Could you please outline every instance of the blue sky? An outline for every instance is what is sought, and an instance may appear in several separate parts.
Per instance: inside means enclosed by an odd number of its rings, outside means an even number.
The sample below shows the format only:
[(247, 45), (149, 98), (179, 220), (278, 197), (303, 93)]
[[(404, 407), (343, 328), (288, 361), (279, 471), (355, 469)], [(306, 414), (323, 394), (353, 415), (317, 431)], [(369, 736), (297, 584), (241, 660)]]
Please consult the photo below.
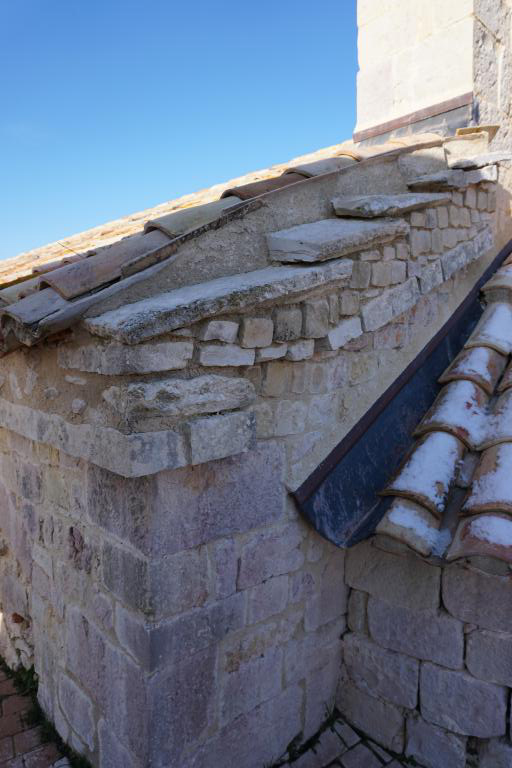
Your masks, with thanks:
[(104, 222), (350, 137), (355, 123), (356, 0), (197, 0), (186, 3), (172, 0), (17, 0), (0, 4), (0, 157), (2, 186), (0, 212), (0, 258), (5, 258)]

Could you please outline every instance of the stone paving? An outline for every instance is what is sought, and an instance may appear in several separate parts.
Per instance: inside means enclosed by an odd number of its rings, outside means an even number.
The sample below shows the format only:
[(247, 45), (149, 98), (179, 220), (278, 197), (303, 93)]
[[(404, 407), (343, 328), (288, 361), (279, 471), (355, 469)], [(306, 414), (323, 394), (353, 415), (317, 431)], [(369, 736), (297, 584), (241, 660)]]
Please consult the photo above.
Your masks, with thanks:
[(31, 697), (18, 694), (13, 681), (0, 669), (0, 768), (70, 768), (69, 761), (61, 756), (55, 744), (45, 741), (40, 728), (30, 723), (28, 713), (32, 705)]

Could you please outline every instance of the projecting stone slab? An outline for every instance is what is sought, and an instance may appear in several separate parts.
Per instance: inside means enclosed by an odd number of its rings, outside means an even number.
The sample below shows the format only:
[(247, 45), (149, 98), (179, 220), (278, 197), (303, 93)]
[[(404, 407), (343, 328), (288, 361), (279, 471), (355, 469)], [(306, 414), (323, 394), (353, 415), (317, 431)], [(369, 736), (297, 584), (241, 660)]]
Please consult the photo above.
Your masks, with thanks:
[(147, 299), (129, 304), (85, 321), (85, 325), (91, 333), (107, 338), (112, 337), (129, 344), (135, 344), (212, 316), (274, 301), (282, 297), (286, 298), (323, 285), (342, 282), (351, 276), (353, 263), (349, 260), (343, 259), (328, 264), (311, 267), (282, 266), (268, 268), (217, 279), (204, 283), (191, 285)]
[(336, 216), (367, 218), (371, 218), (387, 216), (399, 216), (405, 213), (428, 206), (433, 206), (451, 202), (451, 195), (440, 193), (408, 193), (392, 195), (371, 195), (354, 197), (350, 196), (342, 196), (335, 198), (332, 202)]
[(403, 219), (383, 219), (376, 221), (328, 219), (301, 225), (267, 235), (267, 240), (270, 259), (282, 262), (318, 262), (355, 253), (361, 250), (370, 248), (377, 244), (388, 242), (408, 233), (409, 225)]
[(450, 165), (451, 168), (458, 169), (477, 169), (495, 164), (512, 160), (512, 153), (508, 152), (492, 152), (490, 153), (484, 154), (472, 157), (460, 158), (453, 161)]
[(460, 734), (482, 738), (490, 738), (504, 735), (506, 731), (507, 692), (505, 688), (477, 680), (465, 672), (448, 670), (426, 662), (421, 668), (420, 679), (420, 705), (423, 718), (430, 722)]
[(252, 383), (246, 379), (209, 375), (188, 379), (174, 379), (146, 382), (134, 382), (118, 386), (112, 386), (103, 393), (103, 398), (119, 412), (128, 415), (148, 415), (189, 416), (212, 413), (246, 407), (255, 400), (255, 392)]
[(412, 191), (435, 191), (454, 190), (467, 186), (467, 182), (465, 174), (462, 170), (449, 170), (451, 169), (421, 176), (416, 179), (409, 181), (407, 185)]

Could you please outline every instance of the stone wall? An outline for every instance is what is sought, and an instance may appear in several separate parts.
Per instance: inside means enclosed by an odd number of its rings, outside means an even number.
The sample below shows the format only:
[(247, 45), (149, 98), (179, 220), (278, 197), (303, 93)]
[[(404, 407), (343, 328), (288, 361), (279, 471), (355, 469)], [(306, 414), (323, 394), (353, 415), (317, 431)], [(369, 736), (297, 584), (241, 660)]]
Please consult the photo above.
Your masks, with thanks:
[[(438, 0), (414, 0), (414, 9), (408, 0), (358, 0), (358, 48), (359, 70), (357, 78), (357, 120), (356, 131), (361, 131), (471, 92), (473, 88), (473, 0), (453, 0), (449, 3)], [(502, 4), (498, 2), (484, 3), (489, 7)]]
[[(168, 768), (216, 768), (221, 764), (254, 768), (289, 758), (289, 744), (301, 745), (314, 735), (333, 708), (340, 678), (344, 635), (346, 671), (352, 654), (375, 653), (375, 639), (351, 650), (346, 621), (348, 588), (353, 590), (348, 604), (350, 632), (362, 632), (362, 606), (371, 588), (354, 584), (351, 564), (345, 586), (345, 553), (323, 540), (301, 520), (286, 490), (297, 487), (414, 357), (459, 304), (495, 252), (495, 183), (486, 180), (447, 194), (444, 203), (407, 213), (396, 237), (354, 255), (335, 278), (311, 289), (202, 320), (138, 345), (103, 342), (79, 328), (62, 340), (12, 355), (2, 361), (1, 436), (1, 652), (12, 666), (36, 664), (41, 704), (65, 740), (103, 768)], [(405, 679), (407, 698), (387, 702), (379, 684), (369, 695), (360, 676), (339, 689), (344, 710), (351, 691), (379, 712), (383, 706), (398, 730), (404, 722), (396, 706), (415, 709), (414, 684)], [(156, 435), (179, 435), (181, 464), (165, 469)], [(413, 679), (418, 661), (405, 664)]]
[(512, 643), (511, 583), (508, 567), (498, 561), (451, 565), (433, 559), (428, 562), (405, 552), (382, 549), (384, 545), (366, 542), (348, 551), (346, 565), (346, 581), (350, 589), (348, 604), (348, 630), (343, 639), (344, 669), (337, 700), (341, 713), (382, 745), (429, 768), (464, 768), (473, 764), (483, 768), (499, 768), (510, 765), (512, 754), (509, 733)]

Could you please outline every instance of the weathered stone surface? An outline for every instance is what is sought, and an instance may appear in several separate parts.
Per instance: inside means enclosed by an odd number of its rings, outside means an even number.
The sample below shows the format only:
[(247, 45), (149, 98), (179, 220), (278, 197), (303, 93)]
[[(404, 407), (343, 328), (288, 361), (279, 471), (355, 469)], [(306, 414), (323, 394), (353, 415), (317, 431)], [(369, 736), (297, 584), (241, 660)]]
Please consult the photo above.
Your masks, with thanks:
[(353, 267), (350, 284), (351, 289), (364, 290), (369, 286), (371, 275), (371, 264), (367, 262), (356, 262)]
[(398, 216), (411, 211), (422, 208), (428, 205), (434, 205), (441, 204), (450, 200), (449, 196), (441, 193), (421, 194), (406, 193), (393, 195), (370, 195), (357, 197), (343, 196), (337, 197), (332, 201), (336, 216), (352, 216), (364, 218), (371, 218), (385, 216)]
[(489, 738), (504, 735), (507, 727), (506, 721), (507, 693), (505, 688), (477, 680), (465, 672), (448, 670), (425, 662), (421, 667), (420, 680), (420, 698), (421, 714), (425, 720), (460, 734), (484, 738)]
[(113, 730), (103, 718), (98, 722), (99, 747), (100, 763), (103, 768), (118, 768), (122, 765), (125, 768), (139, 768), (140, 764), (138, 760), (120, 743), (114, 734)]
[(374, 221), (326, 219), (301, 225), (267, 235), (267, 240), (270, 258), (276, 261), (287, 262), (316, 262), (346, 255), (371, 247), (378, 243), (388, 242), (407, 233), (409, 229), (407, 222), (400, 219), (384, 219)]
[(419, 717), (412, 716), (407, 718), (407, 724), (406, 728), (407, 736), (405, 753), (416, 760), (426, 768), (466, 768), (466, 739), (446, 731), (423, 720)]
[(199, 361), (201, 365), (210, 367), (243, 366), (249, 366), (253, 365), (255, 357), (255, 353), (254, 349), (245, 349), (236, 345), (228, 344), (223, 345), (217, 344), (204, 344), (199, 351)]
[(283, 575), (269, 579), (261, 584), (257, 585), (249, 590), (248, 599), (248, 616), (247, 620), (249, 624), (256, 623), (276, 614), (281, 613), (286, 607), (288, 600), (288, 575)]
[(356, 314), (359, 310), (359, 295), (354, 291), (343, 291), (340, 296), (339, 301), (339, 309), (341, 315), (352, 315)]
[(350, 341), (362, 335), (363, 331), (359, 317), (353, 317), (341, 321), (335, 328), (330, 330), (327, 335), (327, 345), (329, 349), (336, 350), (342, 347)]
[(217, 340), (226, 343), (234, 343), (236, 340), (238, 335), (239, 323), (234, 321), (222, 320), (209, 320), (204, 326), (201, 331), (199, 338), (205, 341)]
[(274, 317), (274, 340), (282, 342), (294, 340), (300, 338), (302, 330), (302, 313), (299, 307), (283, 307), (275, 310)]
[(304, 556), (300, 548), (303, 536), (297, 525), (291, 524), (282, 527), (276, 528), (254, 535), (243, 547), (240, 554), (240, 560), (237, 583), (238, 589), (243, 589), (261, 583), (271, 577), (292, 572), (301, 567), (304, 562)]
[(443, 613), (392, 606), (385, 602), (371, 597), (368, 602), (368, 623), (371, 637), (383, 647), (402, 652), (423, 660), (432, 661), (450, 668), (458, 669), (463, 667), (464, 642), (463, 624)]
[(111, 387), (103, 393), (103, 398), (119, 412), (128, 415), (147, 415), (190, 416), (236, 409), (248, 406), (255, 400), (254, 386), (247, 379), (208, 375), (188, 379), (169, 379), (149, 382), (141, 381)]
[(462, 269), (477, 258), (480, 254), (476, 250), (474, 241), (468, 241), (459, 244), (454, 248), (441, 256), (441, 262), (443, 271), (444, 279), (447, 280), (456, 272)]
[(422, 268), (419, 277), (420, 290), (422, 294), (428, 293), (443, 282), (443, 270), (439, 261), (435, 261), (427, 266)]
[(484, 630), (483, 631), (475, 630), (469, 634), (467, 639), (466, 664), (471, 674), (480, 679), (502, 685), (512, 687), (512, 635)]
[(193, 420), (188, 425), (190, 444), (190, 460), (193, 465), (213, 460), (220, 459), (246, 451), (251, 447), (255, 432), (254, 418), (252, 414), (240, 412)]
[(368, 593), (390, 604), (416, 610), (438, 609), (439, 604), (440, 582), (440, 568), (429, 565), (414, 555), (389, 553), (372, 546), (368, 541), (348, 549), (346, 563), (346, 581), (349, 586)]
[(306, 421), (308, 414), (308, 408), (304, 401), (299, 399), (295, 400), (280, 400), (277, 405), (275, 416), (274, 434), (277, 436), (283, 436), (295, 434), (302, 434), (305, 429)]
[(454, 565), (444, 569), (442, 589), (444, 605), (451, 614), (462, 621), (474, 624), (482, 628), (512, 633), (512, 615), (510, 608), (512, 601), (512, 582), (506, 577), (495, 576), (461, 566)]
[(276, 344), (260, 349), (256, 350), (256, 363), (263, 362), (271, 361), (285, 357), (288, 347), (287, 343), (279, 343), (281, 344)]
[(465, 184), (478, 184), (482, 182), (496, 182), (498, 178), (497, 165), (483, 166), (477, 170), (464, 172), (465, 180)]
[(348, 589), (344, 582), (344, 568), (345, 552), (341, 550), (333, 555), (326, 565), (320, 577), (316, 581), (316, 590), (308, 597), (305, 614), (305, 631), (316, 631), (320, 627), (334, 620), (338, 620), (346, 613)]
[(320, 338), (326, 335), (329, 327), (329, 318), (330, 314), (329, 303), (327, 299), (316, 299), (318, 300), (305, 302), (304, 307), (304, 335), (308, 338)]
[(314, 353), (314, 339), (306, 339), (298, 341), (289, 342), (286, 355), (286, 359), (293, 361), (299, 361), (308, 359), (312, 357)]
[(339, 686), (336, 703), (341, 713), (346, 717), (348, 721), (368, 735), (384, 747), (396, 752), (401, 752), (404, 744), (404, 720), (401, 710), (393, 705), (382, 701), (360, 690), (351, 682), (342, 680)]
[(347, 623), (352, 632), (363, 633), (367, 633), (368, 628), (367, 623), (367, 612), (368, 594), (352, 589), (350, 592), (348, 603), (348, 612)]
[(431, 249), (431, 233), (432, 232), (420, 229), (412, 229), (410, 238), (411, 246), (411, 253), (414, 258), (418, 258), (421, 254), (428, 253)]
[(420, 293), (416, 277), (412, 277), (403, 283), (393, 288), (386, 290), (379, 296), (369, 301), (362, 306), (361, 313), (363, 324), (364, 331), (371, 331), (376, 330), (384, 326), (394, 318), (402, 314), (413, 307), (418, 301), (420, 297)]
[(206, 283), (192, 285), (129, 304), (85, 321), (89, 331), (98, 336), (115, 338), (129, 344), (135, 344), (139, 342), (224, 312), (247, 308), (280, 298), (285, 294), (288, 298), (306, 290), (332, 283), (341, 282), (350, 277), (353, 263), (349, 260), (342, 259), (325, 265), (318, 265), (312, 268), (291, 266), (273, 267), (214, 280)]
[(476, 183), (466, 179), (466, 174), (461, 170), (451, 170), (447, 169), (429, 174), (423, 175), (415, 179), (411, 179), (408, 183), (408, 187), (414, 191), (441, 191), (457, 189), (464, 187), (468, 183)]
[(59, 682), (59, 699), (61, 707), (72, 728), (92, 752), (94, 750), (95, 740), (95, 726), (93, 708), (93, 703), (73, 681), (68, 676), (61, 674)]
[(344, 663), (350, 678), (358, 687), (371, 695), (380, 697), (394, 704), (412, 709), (416, 707), (417, 702), (419, 667), (419, 662), (407, 656), (383, 649), (365, 637), (355, 634), (349, 634), (344, 637), (343, 643), (344, 655)]
[(359, 744), (343, 755), (341, 761), (342, 768), (379, 768), (383, 765), (381, 762), (372, 751), (362, 744)]
[(273, 322), (270, 318), (259, 317), (261, 318), (243, 318), (241, 328), (241, 338), (240, 343), (242, 347), (250, 348), (261, 347), (267, 347), (272, 343), (274, 327)]
[(233, 721), (238, 715), (250, 712), (253, 708), (262, 702), (278, 696), (281, 690), (281, 684), (283, 665), (283, 649), (279, 647), (270, 647), (264, 652), (251, 659), (227, 665), (223, 675), (224, 679), (221, 692), (221, 720), (223, 725)]
[(62, 368), (107, 375), (115, 375), (137, 373), (148, 373), (185, 368), (192, 357), (193, 349), (193, 342), (185, 341), (181, 342), (159, 342), (138, 345), (134, 347), (113, 343), (107, 345), (91, 344), (78, 347), (63, 344), (58, 347), (58, 362)]
[(372, 265), (372, 285), (380, 287), (385, 287), (405, 281), (406, 275), (406, 265), (403, 261), (393, 260), (388, 261), (378, 262)]
[(509, 768), (512, 764), (512, 747), (509, 742), (503, 741), (491, 740), (480, 745), (478, 758), (479, 760), (478, 764), (479, 768)]
[(222, 537), (228, 537), (282, 521), (284, 513), (285, 494), (282, 486), (285, 460), (282, 446), (276, 443), (258, 443), (256, 448), (246, 453), (203, 466), (161, 473), (155, 479), (154, 496), (151, 502), (154, 524), (153, 551), (163, 555), (190, 549)]

